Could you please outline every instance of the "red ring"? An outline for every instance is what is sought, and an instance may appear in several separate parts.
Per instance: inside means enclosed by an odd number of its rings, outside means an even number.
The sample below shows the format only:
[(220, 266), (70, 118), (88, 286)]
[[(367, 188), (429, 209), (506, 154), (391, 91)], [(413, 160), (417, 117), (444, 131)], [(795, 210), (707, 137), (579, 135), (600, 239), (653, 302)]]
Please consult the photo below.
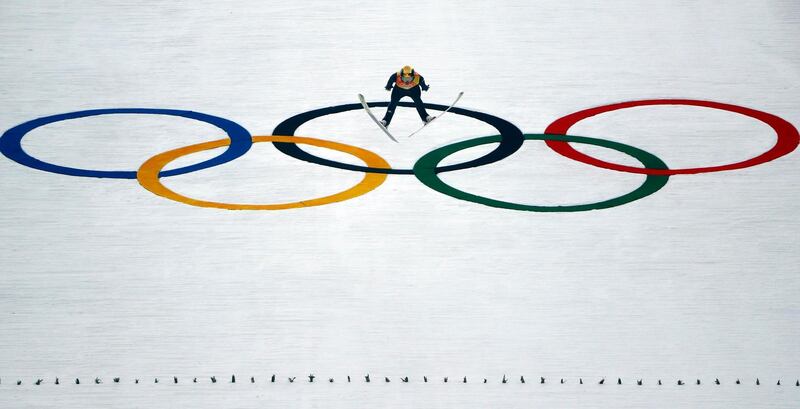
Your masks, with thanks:
[(677, 169), (656, 169), (633, 167), (606, 162), (577, 151), (567, 142), (550, 140), (546, 141), (547, 145), (556, 152), (571, 159), (598, 167), (630, 173), (653, 175), (668, 175), (704, 173), (740, 169), (754, 166), (771, 161), (792, 152), (798, 145), (800, 138), (797, 130), (792, 124), (777, 116), (764, 112), (734, 105), (708, 101), (681, 99), (655, 99), (624, 102), (597, 107), (573, 113), (556, 120), (546, 128), (545, 134), (566, 135), (570, 127), (582, 120), (603, 113), (633, 107), (655, 105), (688, 105), (712, 108), (741, 114), (762, 121), (774, 129), (777, 135), (777, 141), (772, 148), (760, 155), (744, 161), (720, 166)]

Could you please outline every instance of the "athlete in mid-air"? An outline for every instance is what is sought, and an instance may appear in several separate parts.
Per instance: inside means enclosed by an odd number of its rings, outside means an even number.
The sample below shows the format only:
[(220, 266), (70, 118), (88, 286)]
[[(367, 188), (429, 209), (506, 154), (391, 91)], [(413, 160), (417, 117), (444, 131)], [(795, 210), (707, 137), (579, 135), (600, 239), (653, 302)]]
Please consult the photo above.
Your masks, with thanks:
[(399, 100), (405, 97), (409, 97), (413, 100), (418, 113), (423, 122), (428, 123), (434, 118), (426, 112), (421, 96), (421, 91), (426, 91), (430, 88), (425, 82), (424, 78), (410, 66), (404, 66), (401, 70), (391, 75), (386, 85), (385, 90), (392, 90), (391, 99), (384, 117), (380, 122), (384, 127), (388, 127), (392, 119)]

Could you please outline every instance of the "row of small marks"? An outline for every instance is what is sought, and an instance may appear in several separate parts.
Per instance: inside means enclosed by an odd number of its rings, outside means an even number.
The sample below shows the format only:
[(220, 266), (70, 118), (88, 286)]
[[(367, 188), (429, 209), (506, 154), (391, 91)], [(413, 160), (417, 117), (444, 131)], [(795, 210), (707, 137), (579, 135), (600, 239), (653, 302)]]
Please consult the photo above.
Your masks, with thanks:
[[(307, 382), (314, 383), (318, 377), (312, 374), (307, 376)], [(504, 375), (500, 382), (504, 384), (513, 383), (510, 379)], [(371, 376), (368, 374), (364, 376), (364, 382), (369, 383), (373, 381)], [(38, 379), (32, 383), (37, 386), (45, 383), (44, 379)], [(399, 377), (400, 383), (409, 383), (409, 377)], [(274, 383), (278, 381), (277, 376), (273, 374), (270, 378), (269, 382)], [(465, 375), (462, 379), (455, 381), (458, 383), (468, 383), (468, 379)], [(296, 383), (297, 377), (287, 377), (288, 383)], [(217, 377), (212, 376), (208, 378), (212, 384), (218, 382)], [(98, 377), (94, 379), (94, 384), (100, 384), (104, 383), (102, 379)], [(174, 385), (180, 382), (178, 377), (173, 376), (171, 380)], [(645, 385), (643, 379), (638, 379), (635, 384), (639, 386)], [(547, 383), (546, 377), (539, 377), (539, 384)], [(236, 375), (232, 375), (230, 379), (230, 383), (237, 383)], [(525, 384), (527, 382), (524, 376), (520, 376), (519, 383)], [(112, 379), (113, 383), (120, 383), (122, 378), (116, 377)], [(616, 381), (616, 385), (623, 385), (624, 381), (619, 377)], [(684, 381), (679, 379), (676, 384), (680, 386), (688, 384)], [(606, 384), (606, 379), (602, 378), (596, 383), (602, 385)], [(391, 377), (384, 377), (383, 382), (388, 383), (392, 382)], [(54, 384), (57, 385), (63, 384), (59, 378), (55, 378)], [(717, 378), (712, 382), (716, 385), (720, 385), (723, 383)], [(483, 378), (477, 383), (489, 383), (488, 378)], [(441, 382), (446, 383), (450, 382), (450, 377), (444, 377)], [(76, 377), (73, 384), (80, 385), (82, 381)], [(424, 383), (429, 383), (429, 378), (425, 375), (422, 379)], [(562, 377), (558, 383), (565, 384), (569, 382)], [(16, 386), (23, 385), (23, 380), (16, 380)], [(160, 383), (160, 379), (156, 377), (152, 381), (157, 384)], [(335, 383), (335, 378), (328, 378), (328, 383)], [(761, 385), (760, 379), (756, 377), (755, 385)], [(800, 380), (795, 380), (795, 386), (800, 388)], [(346, 376), (346, 382), (352, 382), (351, 376)], [(255, 377), (250, 377), (249, 382), (256, 383)], [(702, 385), (701, 379), (696, 379), (695, 384)], [(741, 379), (736, 379), (735, 384), (742, 385)], [(580, 377), (577, 384), (584, 384), (584, 380)], [(662, 380), (658, 379), (656, 385), (663, 385)], [(198, 383), (198, 378), (194, 377), (191, 382)], [(135, 378), (134, 383), (139, 384), (141, 379)], [(776, 384), (781, 387), (782, 383), (779, 379)], [(2, 385), (2, 378), (0, 378), (0, 385)]]

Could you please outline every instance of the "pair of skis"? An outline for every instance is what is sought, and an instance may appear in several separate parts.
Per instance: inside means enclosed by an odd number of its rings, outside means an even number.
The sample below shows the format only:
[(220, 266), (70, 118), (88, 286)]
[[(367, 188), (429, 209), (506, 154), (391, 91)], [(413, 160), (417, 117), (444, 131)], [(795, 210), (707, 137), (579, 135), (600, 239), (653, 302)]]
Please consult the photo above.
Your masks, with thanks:
[[(397, 140), (379, 120), (375, 116), (370, 109), (363, 95), (362, 94), (358, 94), (359, 99), (362, 105), (369, 116), (381, 129), (392, 141), (397, 142)], [(463, 95), (463, 91), (458, 93), (458, 95), (451, 105), (446, 108), (442, 113), (434, 117), (429, 121), (422, 125), (420, 128), (408, 135), (408, 139), (409, 138), (416, 134), (439, 118), (446, 114), (460, 99)]]

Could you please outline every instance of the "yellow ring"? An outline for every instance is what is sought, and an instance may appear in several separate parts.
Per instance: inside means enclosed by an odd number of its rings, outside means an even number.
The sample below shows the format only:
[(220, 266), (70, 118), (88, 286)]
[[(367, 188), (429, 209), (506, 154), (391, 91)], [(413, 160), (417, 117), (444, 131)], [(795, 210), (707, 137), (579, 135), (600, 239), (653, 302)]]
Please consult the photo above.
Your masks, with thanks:
[[(188, 146), (165, 152), (152, 157), (142, 164), (137, 173), (137, 180), (144, 188), (157, 195), (179, 202), (195, 206), (233, 210), (279, 210), (323, 205), (348, 200), (367, 193), (381, 185), (387, 179), (387, 174), (366, 173), (363, 179), (356, 185), (344, 191), (328, 196), (295, 202), (278, 204), (241, 204), (214, 202), (189, 198), (170, 190), (161, 183), (158, 175), (167, 164), (186, 155), (230, 145), (230, 139), (222, 139)], [(282, 142), (306, 144), (331, 149), (350, 154), (364, 161), (368, 167), (384, 168), (389, 169), (390, 165), (380, 156), (370, 151), (360, 148), (335, 142), (306, 137), (290, 136), (252, 136), (252, 143), (267, 142)]]

